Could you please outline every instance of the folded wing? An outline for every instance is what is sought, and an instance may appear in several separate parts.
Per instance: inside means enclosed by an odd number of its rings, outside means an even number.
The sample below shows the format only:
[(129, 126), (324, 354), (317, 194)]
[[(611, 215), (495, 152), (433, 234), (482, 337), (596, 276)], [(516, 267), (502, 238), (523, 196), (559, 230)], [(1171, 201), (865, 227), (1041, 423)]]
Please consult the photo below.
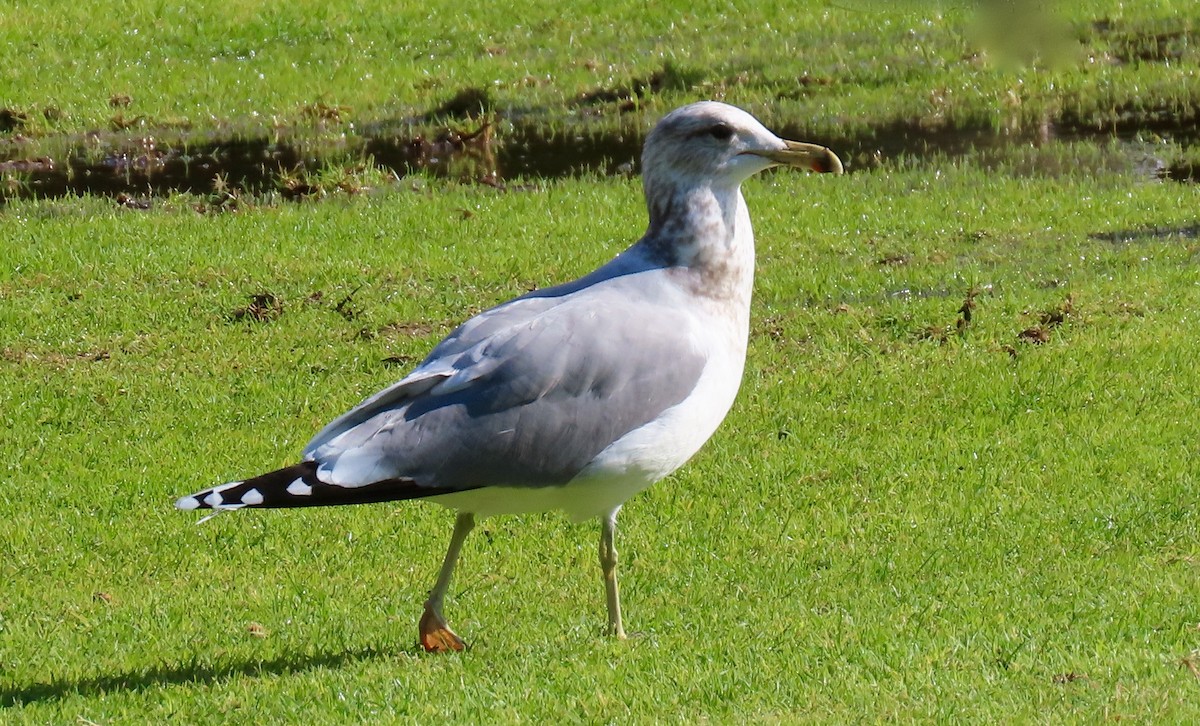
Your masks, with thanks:
[(665, 410), (681, 402), (693, 390), (705, 364), (704, 352), (696, 348), (695, 318), (685, 315), (667, 290), (663, 299), (647, 299), (643, 286), (616, 283), (590, 287), (587, 295), (537, 296), (518, 299), (473, 318), (445, 339), (416, 370), (400, 382), (370, 398), (322, 430), (305, 449), (305, 458), (317, 464), (317, 476), (326, 483), (346, 487), (366, 486), (382, 480), (401, 479), (441, 492), (489, 486), (546, 486), (566, 483), (613, 441), (658, 417)]

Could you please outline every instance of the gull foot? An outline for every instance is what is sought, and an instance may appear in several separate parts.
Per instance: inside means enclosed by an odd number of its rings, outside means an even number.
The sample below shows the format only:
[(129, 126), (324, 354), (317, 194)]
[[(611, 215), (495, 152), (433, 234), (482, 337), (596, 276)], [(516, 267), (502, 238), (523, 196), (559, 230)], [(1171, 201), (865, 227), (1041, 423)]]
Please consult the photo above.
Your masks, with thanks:
[(423, 648), (428, 652), (445, 653), (455, 651), (463, 651), (466, 646), (463, 640), (452, 631), (443, 617), (427, 606), (419, 622), (420, 642)]

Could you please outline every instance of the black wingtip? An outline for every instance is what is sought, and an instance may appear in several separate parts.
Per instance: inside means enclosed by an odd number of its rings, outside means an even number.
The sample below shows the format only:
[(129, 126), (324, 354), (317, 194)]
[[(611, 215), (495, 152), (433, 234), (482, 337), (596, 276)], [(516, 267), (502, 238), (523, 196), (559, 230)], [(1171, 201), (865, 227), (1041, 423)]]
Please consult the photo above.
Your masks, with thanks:
[(343, 486), (327, 484), (317, 477), (317, 462), (307, 461), (242, 481), (232, 482), (180, 498), (175, 503), (176, 508), (183, 510), (209, 509), (278, 508), (325, 506), (373, 503), (413, 499), (447, 493), (451, 491), (434, 487), (422, 487), (411, 479), (392, 478), (360, 486)]

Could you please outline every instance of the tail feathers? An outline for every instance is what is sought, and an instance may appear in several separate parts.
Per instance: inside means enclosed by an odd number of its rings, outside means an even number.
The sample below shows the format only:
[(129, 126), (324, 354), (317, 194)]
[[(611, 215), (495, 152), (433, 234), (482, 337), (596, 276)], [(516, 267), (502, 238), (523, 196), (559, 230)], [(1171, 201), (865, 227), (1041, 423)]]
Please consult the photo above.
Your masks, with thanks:
[(361, 486), (352, 487), (327, 484), (317, 479), (317, 462), (307, 461), (242, 481), (231, 482), (178, 499), (174, 505), (181, 510), (207, 509), (228, 510), (247, 507), (262, 508), (282, 508), (356, 504), (411, 499), (447, 493), (449, 491), (433, 487), (423, 487), (408, 479), (387, 479)]

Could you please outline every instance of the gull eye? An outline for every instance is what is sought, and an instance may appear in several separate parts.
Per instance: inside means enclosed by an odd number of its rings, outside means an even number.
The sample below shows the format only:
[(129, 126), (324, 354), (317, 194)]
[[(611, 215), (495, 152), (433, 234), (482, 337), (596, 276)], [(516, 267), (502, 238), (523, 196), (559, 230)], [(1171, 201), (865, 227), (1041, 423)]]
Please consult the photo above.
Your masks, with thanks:
[(723, 123), (719, 123), (708, 129), (707, 133), (715, 139), (722, 141), (728, 141), (733, 137), (734, 133), (733, 129), (727, 124)]

